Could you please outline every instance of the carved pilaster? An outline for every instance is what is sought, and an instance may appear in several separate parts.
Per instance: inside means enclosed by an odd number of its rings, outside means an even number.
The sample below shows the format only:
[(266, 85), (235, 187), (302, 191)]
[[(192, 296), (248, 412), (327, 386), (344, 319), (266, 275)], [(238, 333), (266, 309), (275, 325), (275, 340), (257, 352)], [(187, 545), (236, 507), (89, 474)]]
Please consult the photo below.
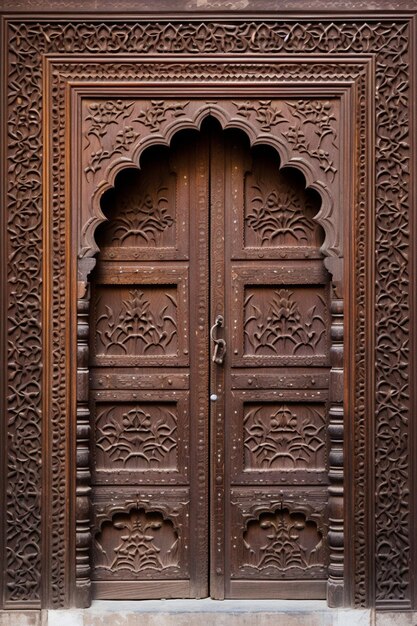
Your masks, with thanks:
[(329, 527), (328, 538), (330, 562), (329, 567), (328, 590), (328, 604), (332, 607), (339, 607), (344, 605), (344, 491), (343, 468), (344, 420), (344, 386), (343, 382), (344, 370), (343, 344), (344, 334), (343, 307), (340, 283), (334, 274), (331, 307), (332, 320), (331, 325), (331, 337), (330, 360), (331, 366), (329, 396), (329, 482)]
[(90, 500), (91, 482), (89, 460), (90, 423), (88, 382), (89, 372), (88, 368), (89, 352), (89, 292), (87, 291), (78, 299), (77, 306), (77, 380), (76, 445), (76, 603), (78, 607), (88, 607), (91, 602), (90, 557), (89, 553), (91, 542), (90, 517)]

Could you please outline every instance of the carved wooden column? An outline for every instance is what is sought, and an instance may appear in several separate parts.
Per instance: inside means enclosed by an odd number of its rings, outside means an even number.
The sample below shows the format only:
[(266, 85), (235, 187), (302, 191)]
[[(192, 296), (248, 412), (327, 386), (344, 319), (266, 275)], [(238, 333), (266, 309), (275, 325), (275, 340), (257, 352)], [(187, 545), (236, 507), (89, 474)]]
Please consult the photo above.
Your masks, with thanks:
[(330, 561), (329, 565), (328, 590), (328, 603), (330, 607), (339, 607), (344, 605), (344, 463), (343, 459), (344, 433), (344, 330), (342, 287), (342, 259), (332, 259), (334, 266), (331, 307), (332, 320), (331, 324), (330, 373), (329, 404), (329, 424), (328, 428), (329, 436), (329, 525), (328, 540)]
[(89, 399), (89, 318), (90, 292), (86, 277), (96, 262), (92, 258), (79, 261), (79, 278), (85, 279), (78, 282), (77, 319), (77, 387), (76, 434), (76, 605), (82, 608), (90, 606), (91, 602), (90, 557), (91, 535), (91, 522), (90, 499), (91, 485), (90, 462), (90, 422)]

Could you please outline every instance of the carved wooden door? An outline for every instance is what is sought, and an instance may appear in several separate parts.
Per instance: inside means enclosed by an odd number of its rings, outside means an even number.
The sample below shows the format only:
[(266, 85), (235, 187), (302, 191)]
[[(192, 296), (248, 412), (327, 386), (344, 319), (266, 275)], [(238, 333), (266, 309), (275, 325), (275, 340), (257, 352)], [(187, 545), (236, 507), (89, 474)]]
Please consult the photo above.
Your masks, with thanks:
[(215, 120), (204, 121), (201, 132), (182, 131), (174, 137), (170, 147), (153, 147), (144, 153), (140, 170), (124, 170), (116, 177), (115, 187), (103, 197), (102, 207), (109, 220), (96, 234), (101, 251), (92, 282), (90, 323), (93, 509), (92, 581), (96, 598), (215, 597), (266, 598), (281, 597), (324, 598), (327, 573), (327, 454), (326, 431), (329, 378), (329, 284), (320, 251), (322, 231), (313, 218), (321, 205), (316, 193), (305, 189), (303, 175), (289, 168), (280, 171), (278, 154), (265, 144), (250, 148), (248, 138), (238, 130), (222, 131)]

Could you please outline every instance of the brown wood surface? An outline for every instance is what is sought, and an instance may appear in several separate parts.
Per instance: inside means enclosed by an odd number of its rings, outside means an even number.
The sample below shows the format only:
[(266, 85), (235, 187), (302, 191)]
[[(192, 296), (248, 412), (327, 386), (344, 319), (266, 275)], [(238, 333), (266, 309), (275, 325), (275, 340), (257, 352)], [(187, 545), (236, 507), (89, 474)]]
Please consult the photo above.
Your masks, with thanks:
[[(310, 597), (326, 588), (329, 604), (402, 609), (416, 608), (416, 465), (415, 308), (416, 227), (413, 209), (417, 188), (411, 173), (416, 169), (416, 3), (411, 0), (350, 1), (306, 0), (277, 4), (269, 0), (224, 6), (216, 3), (147, 2), (76, 0), (0, 2), (2, 95), (0, 101), (2, 172), (0, 179), (2, 250), (0, 507), (4, 512), (0, 530), (1, 608), (58, 608), (91, 603), (92, 546), (96, 559), (105, 557), (94, 542), (100, 531), (110, 544), (118, 533), (130, 534), (127, 508), (160, 539), (149, 540), (168, 551), (183, 528), (197, 538), (205, 558), (189, 561), (189, 579), (171, 577), (176, 555), (143, 576), (142, 589), (159, 598), (162, 579), (178, 595), (207, 594), (201, 583), (207, 573), (208, 545), (225, 544), (225, 562), (210, 555), (213, 595), (285, 594), (285, 588), (305, 592), (300, 580), (262, 580), (263, 560), (246, 562), (245, 543), (234, 561), (232, 540), (245, 534), (248, 546), (274, 523), (293, 523), (278, 511), (288, 504), (319, 527), (325, 511), (327, 577), (308, 581)], [(264, 242), (258, 255), (259, 220), (252, 210), (242, 244), (243, 214), (236, 215), (237, 230), (226, 221), (222, 230), (233, 234), (219, 266), (212, 245), (200, 265), (190, 261), (190, 276), (172, 272), (187, 264), (186, 244), (196, 260), (202, 249), (197, 233), (215, 238), (207, 223), (214, 195), (232, 206), (235, 187), (231, 183), (230, 129), (208, 140), (200, 120), (212, 114), (223, 128), (241, 128), (255, 145), (239, 165), (250, 173), (252, 156), (264, 142), (276, 147), (285, 173), (297, 168), (320, 197), (321, 209), (315, 216), (321, 251), (304, 258), (276, 257)], [(95, 244), (103, 195), (114, 186), (117, 171), (125, 167), (135, 170), (146, 145), (169, 145), (174, 135), (187, 127), (198, 131), (191, 167), (200, 195), (189, 203), (198, 208), (190, 222), (194, 238), (183, 236), (182, 223), (159, 232), (161, 249), (131, 260), (128, 245), (115, 260)], [(306, 293), (305, 306), (314, 290), (326, 291), (330, 344), (319, 343), (312, 362), (291, 366), (291, 354), (268, 356), (268, 346), (255, 347), (244, 333), (246, 303), (263, 310), (275, 289)], [(152, 347), (145, 354), (96, 355), (94, 296), (107, 294), (115, 316), (133, 284), (154, 309), (172, 311), (172, 293), (189, 294), (177, 309), (189, 328), (168, 346), (164, 366)], [(214, 420), (219, 405), (224, 423), (239, 428), (239, 414), (255, 437), (267, 424), (265, 409), (286, 402), (302, 420), (307, 413), (319, 425), (322, 404), (327, 407), (327, 466), (322, 472), (321, 447), (314, 469), (258, 469), (255, 452)], [(141, 419), (135, 408), (140, 402), (152, 419), (164, 415), (169, 430), (190, 406), (198, 406), (192, 462), (185, 468), (185, 458), (171, 449), (163, 454), (167, 469), (145, 471), (146, 458), (109, 460), (109, 441), (104, 437), (98, 450), (90, 446), (107, 412), (110, 420)], [(227, 355), (223, 366), (213, 368), (221, 385), (221, 400), (211, 404), (211, 447), (208, 443), (208, 380), (199, 387), (200, 375), (210, 362), (208, 330), (214, 316), (209, 305), (223, 307), (213, 277), (217, 272), (228, 292), (226, 318)], [(187, 522), (186, 510), (200, 489), (214, 516)], [(201, 278), (200, 299), (207, 319), (195, 342), (189, 331), (199, 326), (199, 305), (189, 291)], [(200, 353), (197, 368), (171, 353), (187, 349), (187, 338)], [(97, 596), (113, 585), (108, 572), (92, 585)], [(113, 586), (135, 597), (137, 584), (121, 580)], [(101, 264), (91, 285), (88, 278), (99, 251)], [(214, 445), (220, 454), (219, 466), (209, 467)], [(139, 286), (129, 268), (142, 269)], [(326, 286), (321, 255), (332, 279)], [(262, 508), (250, 511), (247, 495)], [(110, 278), (122, 266), (122, 281)], [(189, 437), (184, 419), (179, 437)], [(274, 500), (279, 488), (288, 500)], [(226, 218), (218, 206), (217, 225)], [(120, 554), (129, 542), (119, 538)], [(146, 284), (149, 269), (156, 282)]]
[[(234, 14), (254, 12), (257, 18), (260, 12), (271, 13), (276, 17), (277, 7), (276, 0), (247, 0), (243, 3), (239, 0), (230, 1), (226, 4), (217, 0), (208, 0), (202, 4), (199, 0), (188, 0), (185, 6), (184, 0), (158, 0), (157, 7), (152, 0), (143, 0), (139, 3), (135, 0), (82, 0), (23, 0), (0, 0), (0, 10), (11, 13), (20, 12), (26, 13), (32, 11), (49, 13), (53, 11), (59, 13), (74, 11), (78, 14), (95, 12), (115, 13), (152, 14), (171, 14), (177, 17), (182, 14), (188, 16), (192, 13), (199, 15), (209, 12), (219, 14)], [(282, 0), (279, 5), (279, 12), (294, 13), (313, 11), (347, 13), (355, 11), (369, 12), (396, 11), (415, 10), (415, 0), (373, 0), (366, 2), (362, 0), (351, 0), (347, 3), (340, 0)]]
[[(329, 278), (319, 251), (324, 235), (314, 219), (321, 205), (318, 195), (305, 189), (304, 177), (291, 168), (281, 170), (277, 152), (263, 145), (251, 149), (243, 131), (222, 131), (217, 121), (205, 120), (200, 134), (184, 131), (176, 135), (170, 148), (152, 147), (141, 157), (141, 170), (124, 169), (101, 201), (107, 220), (95, 234), (100, 256), (92, 278), (90, 313), (90, 404), (92, 420), (91, 466), (93, 521), (92, 581), (95, 598), (198, 597), (324, 597), (328, 560), (327, 534), (328, 410), (330, 322)], [(227, 343), (217, 352), (221, 362), (213, 362), (214, 341), (208, 340), (210, 328), (219, 314), (225, 321), (213, 334)]]

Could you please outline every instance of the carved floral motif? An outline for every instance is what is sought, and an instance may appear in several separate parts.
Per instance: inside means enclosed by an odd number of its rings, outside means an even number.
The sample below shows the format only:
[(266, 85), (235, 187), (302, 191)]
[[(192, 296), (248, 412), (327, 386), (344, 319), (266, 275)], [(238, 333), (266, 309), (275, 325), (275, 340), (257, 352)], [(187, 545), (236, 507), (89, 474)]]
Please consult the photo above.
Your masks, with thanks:
[(124, 211), (119, 215), (111, 219), (108, 229), (111, 235), (111, 241), (112, 245), (152, 245), (157, 246), (159, 243), (159, 236), (165, 231), (174, 225), (174, 220), (167, 207), (168, 199), (164, 193), (168, 189), (164, 187), (159, 188), (154, 196), (147, 192), (138, 200), (136, 205)]
[(95, 174), (99, 169), (102, 161), (106, 160), (117, 154), (121, 154), (127, 151), (139, 135), (131, 126), (126, 126), (117, 133), (116, 138), (113, 145), (110, 149), (106, 150), (101, 147), (96, 151), (91, 153), (91, 157), (88, 166), (84, 169), (86, 176), (90, 173)]
[(257, 469), (273, 469), (309, 467), (317, 466), (318, 461), (324, 462), (323, 456), (325, 444), (324, 430), (325, 426), (325, 418), (322, 410), (311, 407), (303, 407), (303, 415), (291, 407), (284, 405), (278, 407), (265, 405), (249, 408), (244, 417), (244, 442), (246, 462), (246, 467)]
[(259, 237), (262, 245), (270, 246), (279, 244), (288, 235), (293, 238), (294, 243), (311, 243), (317, 226), (304, 212), (298, 194), (292, 190), (282, 190), (275, 189), (269, 192), (266, 197), (261, 187), (253, 185), (252, 189), (257, 195), (251, 198), (250, 211), (245, 218), (246, 223)]
[(187, 106), (188, 102), (167, 102), (164, 100), (151, 100), (151, 105), (147, 108), (139, 113), (135, 121), (138, 121), (148, 127), (153, 131), (156, 131), (163, 122), (167, 121), (167, 115), (170, 111), (175, 118), (182, 114), (185, 106)]
[(262, 571), (268, 568), (273, 568), (281, 572), (293, 569), (307, 569), (315, 565), (321, 565), (324, 559), (322, 537), (315, 522), (307, 519), (303, 513), (292, 513), (284, 507), (272, 513), (262, 513), (258, 520), (249, 522), (244, 537), (244, 546), (246, 550), (245, 565)]
[[(336, 129), (334, 124), (336, 120), (331, 102), (316, 100), (299, 100), (288, 105), (294, 121), (288, 125), (288, 118), (269, 100), (267, 101), (247, 101), (241, 104), (236, 102), (234, 103), (237, 108), (236, 114), (249, 118), (252, 114), (264, 131), (270, 131), (271, 127), (281, 123), (285, 124), (281, 132), (293, 147), (296, 152), (303, 153), (313, 160), (317, 160), (321, 169), (326, 173), (330, 173), (330, 179), (333, 180), (337, 170), (328, 150), (323, 147), (323, 143), (326, 137), (330, 136), (333, 145), (336, 149)], [(309, 124), (314, 128), (315, 141), (308, 138), (306, 129)]]
[(133, 468), (150, 469), (157, 467), (163, 468), (170, 467), (175, 463), (177, 443), (176, 439), (177, 421), (176, 415), (166, 407), (143, 407), (137, 406), (119, 415), (114, 405), (97, 413), (97, 426), (96, 445), (104, 452), (106, 457), (117, 467), (120, 465), (127, 469)]
[(256, 120), (263, 131), (270, 131), (272, 126), (274, 126), (282, 122), (287, 122), (286, 118), (278, 107), (272, 104), (271, 100), (260, 100), (258, 101), (246, 101), (242, 103), (235, 102), (233, 103), (237, 108), (237, 114), (241, 115), (245, 117), (249, 117), (253, 111)]
[(96, 333), (97, 341), (107, 355), (152, 354), (166, 354), (167, 350), (173, 346), (177, 337), (177, 323), (175, 318), (177, 306), (175, 298), (169, 293), (164, 294), (166, 304), (158, 311), (152, 311), (150, 301), (140, 289), (134, 289), (129, 292), (129, 297), (122, 301), (120, 309), (116, 310), (105, 304), (105, 312), (98, 317), (96, 324)]
[[(332, 144), (337, 149), (336, 140), (336, 130), (332, 122), (336, 121), (330, 101), (323, 101), (299, 100), (298, 102), (290, 105), (294, 118), (299, 119), (299, 123), (290, 125), (286, 132), (286, 136), (288, 140), (298, 152), (303, 153), (314, 159), (318, 160), (320, 168), (326, 173), (330, 173), (332, 181), (337, 171), (328, 151), (322, 147), (323, 142), (326, 137), (331, 136)], [(306, 138), (306, 126), (311, 123), (315, 128), (314, 132), (317, 138), (316, 146)]]
[(146, 513), (142, 508), (127, 514), (116, 515), (112, 524), (104, 524), (102, 532), (96, 538), (96, 544), (100, 558), (97, 567), (115, 573), (126, 570), (134, 574), (145, 572), (149, 570), (160, 572), (170, 567), (178, 567), (179, 562), (178, 547), (179, 541), (178, 534), (170, 520), (165, 520), (161, 513)]
[[(262, 305), (255, 303), (255, 295), (253, 291), (246, 297), (244, 304), (245, 315), (244, 332), (247, 347), (250, 346), (251, 354), (284, 354), (288, 355), (307, 354), (314, 354), (326, 331), (326, 324), (318, 310), (318, 305), (313, 305), (302, 318), (300, 310), (298, 300), (294, 299), (294, 293), (288, 289), (281, 289), (273, 291), (272, 300), (268, 301)], [(322, 304), (321, 310), (325, 310), (326, 304), (322, 296), (318, 294), (316, 299)]]
[(95, 137), (100, 143), (102, 138), (106, 135), (109, 125), (114, 124), (119, 124), (130, 115), (134, 103), (125, 101), (120, 100), (111, 100), (100, 102), (94, 102), (88, 106), (89, 113), (86, 117), (86, 121), (90, 123), (86, 135), (88, 142), (86, 148), (90, 145), (91, 138)]

